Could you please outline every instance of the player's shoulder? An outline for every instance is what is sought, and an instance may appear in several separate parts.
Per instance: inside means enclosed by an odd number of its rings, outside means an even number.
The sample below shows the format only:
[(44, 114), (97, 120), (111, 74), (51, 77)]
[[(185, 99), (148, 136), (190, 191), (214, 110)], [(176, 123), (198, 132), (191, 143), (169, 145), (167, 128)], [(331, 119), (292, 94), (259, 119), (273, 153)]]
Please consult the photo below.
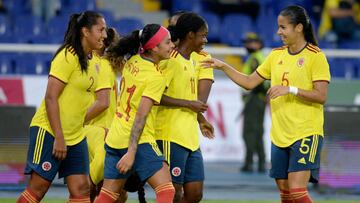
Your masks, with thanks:
[(179, 55), (180, 57), (180, 53), (178, 51), (174, 49), (174, 51), (173, 49), (170, 53), (170, 59), (176, 59)]
[(286, 46), (277, 47), (272, 49), (272, 52), (283, 51), (287, 49), (289, 47), (285, 45)]
[(203, 60), (206, 59), (211, 58), (211, 55), (208, 53), (204, 51), (199, 51), (201, 52), (194, 52), (191, 54), (191, 58), (192, 58), (197, 61), (199, 60)]
[(320, 48), (319, 47), (314, 45), (310, 43), (309, 42), (306, 46), (306, 49), (311, 52), (317, 54), (322, 52)]

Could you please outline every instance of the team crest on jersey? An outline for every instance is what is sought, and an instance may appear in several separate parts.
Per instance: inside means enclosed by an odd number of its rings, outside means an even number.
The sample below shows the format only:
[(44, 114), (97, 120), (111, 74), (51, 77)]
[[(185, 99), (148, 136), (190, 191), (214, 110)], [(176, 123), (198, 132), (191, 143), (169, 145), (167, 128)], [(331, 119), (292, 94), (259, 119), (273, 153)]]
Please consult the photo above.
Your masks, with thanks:
[(181, 169), (178, 167), (174, 167), (171, 172), (173, 176), (177, 177), (181, 175)]
[(298, 58), (297, 65), (299, 68), (303, 66), (305, 61), (304, 58), (300, 58), (299, 60)]
[(42, 167), (42, 168), (44, 171), (48, 171), (51, 170), (52, 166), (50, 162), (46, 161), (47, 162), (43, 162)]

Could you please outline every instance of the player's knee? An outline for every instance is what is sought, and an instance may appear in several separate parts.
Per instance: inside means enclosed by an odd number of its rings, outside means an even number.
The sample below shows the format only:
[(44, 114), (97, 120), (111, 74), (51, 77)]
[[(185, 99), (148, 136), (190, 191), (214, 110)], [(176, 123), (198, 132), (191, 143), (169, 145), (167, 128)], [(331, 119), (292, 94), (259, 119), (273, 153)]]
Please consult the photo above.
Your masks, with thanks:
[(188, 194), (185, 195), (184, 198), (186, 201), (187, 202), (196, 203), (201, 201), (203, 197), (203, 192), (201, 191), (193, 191), (192, 193)]
[(70, 195), (73, 196), (85, 196), (90, 194), (90, 186), (88, 182), (86, 181), (79, 181), (78, 183), (74, 184), (72, 184), (71, 188), (69, 188)]
[(175, 187), (174, 202), (181, 202), (183, 197), (183, 192), (182, 187), (177, 187), (177, 184)]

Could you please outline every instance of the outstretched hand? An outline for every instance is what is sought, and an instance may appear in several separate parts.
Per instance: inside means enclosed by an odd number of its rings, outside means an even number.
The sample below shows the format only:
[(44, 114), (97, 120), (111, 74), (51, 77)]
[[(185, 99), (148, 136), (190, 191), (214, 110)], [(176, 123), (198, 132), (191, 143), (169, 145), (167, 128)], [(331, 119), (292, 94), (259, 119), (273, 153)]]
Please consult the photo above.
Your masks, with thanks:
[(224, 62), (220, 60), (215, 58), (210, 58), (212, 59), (207, 59), (200, 62), (202, 67), (205, 68), (213, 68), (217, 69), (222, 70), (222, 68), (223, 68), (225, 64)]

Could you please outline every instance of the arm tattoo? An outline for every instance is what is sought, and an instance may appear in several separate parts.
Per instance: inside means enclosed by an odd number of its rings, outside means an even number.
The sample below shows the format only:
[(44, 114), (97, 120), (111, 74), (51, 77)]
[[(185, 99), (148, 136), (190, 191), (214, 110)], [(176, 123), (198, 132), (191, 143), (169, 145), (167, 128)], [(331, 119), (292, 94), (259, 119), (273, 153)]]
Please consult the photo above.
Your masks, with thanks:
[(136, 153), (138, 143), (141, 135), (143, 131), (146, 121), (147, 116), (139, 118), (136, 118), (132, 127), (130, 136), (129, 147), (127, 148), (130, 148), (134, 150)]

